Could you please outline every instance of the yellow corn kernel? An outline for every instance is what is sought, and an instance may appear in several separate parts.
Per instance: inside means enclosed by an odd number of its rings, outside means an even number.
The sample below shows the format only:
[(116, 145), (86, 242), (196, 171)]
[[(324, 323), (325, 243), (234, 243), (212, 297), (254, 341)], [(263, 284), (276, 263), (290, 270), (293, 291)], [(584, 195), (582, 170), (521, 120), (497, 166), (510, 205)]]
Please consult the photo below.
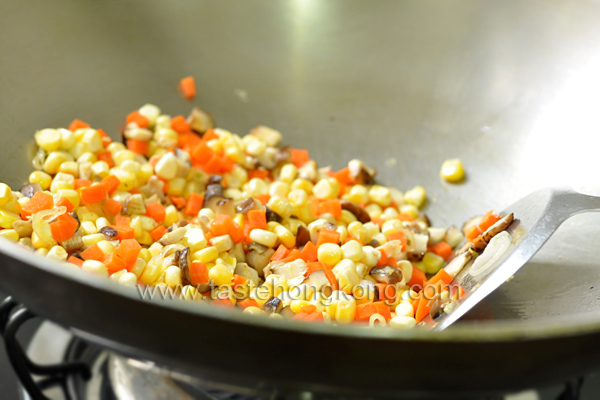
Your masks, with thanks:
[(49, 258), (60, 261), (66, 261), (68, 255), (66, 251), (63, 247), (56, 245), (51, 248), (46, 256)]
[(91, 168), (92, 172), (92, 177), (97, 177), (104, 178), (110, 174), (110, 168), (107, 162), (103, 161), (97, 161), (93, 163)]
[(151, 245), (154, 241), (151, 236), (149, 232), (145, 231), (144, 231), (138, 240), (139, 243), (143, 245)]
[(105, 240), (103, 240), (97, 243), (98, 247), (102, 250), (103, 253), (107, 254), (114, 253), (116, 250), (115, 246), (111, 243)]
[(278, 223), (274, 222), (268, 222), (268, 230), (276, 234), (279, 240), (285, 247), (290, 248), (294, 247), (296, 243), (296, 239), (292, 232), (282, 225)]
[(233, 277), (233, 273), (230, 269), (223, 265), (217, 264), (209, 270), (209, 277), (217, 286), (224, 285), (230, 285)]
[(84, 235), (89, 235), (98, 233), (98, 230), (94, 221), (88, 220), (89, 221), (85, 221), (81, 222), (81, 228), (82, 230)]
[(205, 264), (216, 260), (219, 256), (219, 251), (215, 247), (211, 246), (197, 251), (192, 253), (191, 257), (192, 261), (197, 261), (205, 263)]
[(254, 229), (250, 232), (249, 236), (252, 241), (258, 243), (267, 247), (274, 247), (278, 239), (276, 234), (262, 229)]
[(342, 257), (342, 253), (341, 248), (337, 244), (329, 243), (324, 243), (319, 246), (317, 254), (318, 256), (318, 261), (319, 261), (331, 266), (336, 265), (340, 261)]
[[(103, 147), (103, 143), (102, 138), (98, 131), (94, 129), (86, 129), (81, 141), (86, 147), (87, 151), (94, 153), (100, 151)], [(75, 134), (77, 137), (77, 132)]]
[(366, 265), (367, 265), (367, 267), (371, 268), (377, 265), (381, 256), (381, 253), (377, 250), (371, 246), (363, 246), (363, 256), (360, 262)]
[(119, 142), (114, 142), (114, 141), (108, 145), (107, 150), (108, 151), (113, 155), (118, 151), (124, 150), (126, 149), (125, 145)]
[(52, 177), (48, 174), (42, 171), (33, 171), (29, 176), (29, 183), (37, 183), (41, 185), (42, 190), (48, 190), (50, 187), (52, 181)]
[(11, 229), (14, 222), (20, 220), (20, 215), (17, 214), (4, 209), (0, 209), (0, 227), (1, 227), (5, 229)]
[(312, 303), (308, 301), (304, 300), (292, 300), (290, 304), (290, 308), (294, 313), (298, 313), (302, 312), (304, 307), (307, 306), (312, 306)]
[(268, 184), (264, 180), (257, 178), (251, 178), (248, 182), (245, 186), (246, 186), (245, 192), (251, 197), (255, 197), (261, 195), (268, 194)]
[(59, 132), (61, 136), (61, 141), (60, 148), (63, 150), (69, 150), (74, 146), (76, 142), (74, 133), (71, 131), (67, 129), (59, 129)]
[(185, 179), (180, 177), (175, 178), (168, 181), (168, 189), (167, 194), (170, 195), (177, 196), (181, 196), (183, 193), (186, 184), (186, 180)]
[(158, 264), (158, 263), (151, 260), (146, 265), (139, 279), (141, 283), (146, 284), (152, 284), (158, 279), (162, 272), (162, 265)]
[(370, 237), (367, 230), (366, 230), (361, 222), (356, 221), (349, 224), (347, 229), (349, 236), (355, 238), (363, 244), (369, 243), (371, 238)]
[(279, 215), (283, 218), (288, 218), (291, 216), (292, 210), (291, 204), (284, 198), (279, 196), (274, 196), (269, 199), (267, 206), (273, 211)]
[(417, 207), (417, 208), (421, 208), (425, 203), (426, 199), (426, 192), (424, 188), (420, 186), (416, 186), (416, 187), (408, 191), (404, 195), (404, 204), (411, 204)]
[(341, 247), (343, 258), (350, 260), (354, 262), (358, 262), (362, 259), (363, 255), (363, 249), (361, 243), (355, 240), (350, 240)]
[(353, 185), (349, 190), (344, 196), (346, 200), (361, 204), (368, 203), (369, 199), (369, 191), (365, 186), (361, 185)]
[(297, 167), (293, 164), (289, 163), (282, 166), (279, 175), (279, 180), (284, 182), (291, 183), (295, 180), (298, 174), (298, 171)]
[(390, 205), (392, 200), (391, 193), (390, 189), (386, 187), (378, 185), (373, 185), (369, 191), (369, 197), (370, 201), (377, 204), (382, 207), (386, 207)]
[(12, 200), (13, 200), (14, 196), (10, 187), (4, 183), (0, 183), (0, 206), (4, 206)]
[(56, 151), (60, 148), (61, 144), (61, 135), (59, 131), (55, 129), (43, 129), (35, 133), (35, 140), (37, 145), (44, 150), (48, 152)]
[(295, 235), (298, 231), (299, 226), (301, 225), (305, 226), (306, 225), (299, 220), (294, 218), (290, 218), (282, 221), (282, 225)]
[(120, 184), (117, 190), (127, 192), (137, 187), (138, 183), (137, 179), (135, 175), (128, 171), (123, 170), (119, 168), (114, 168), (109, 172), (119, 178)]
[(9, 201), (9, 202), (2, 206), (2, 209), (15, 214), (19, 214), (21, 210), (21, 204), (17, 198), (13, 196)]
[(114, 161), (116, 165), (121, 165), (124, 161), (128, 160), (135, 161), (136, 157), (135, 153), (129, 150), (119, 150), (112, 154), (113, 158)]
[(68, 151), (68, 153), (74, 158), (72, 159), (76, 159), (83, 154), (86, 150), (85, 145), (84, 145), (80, 142), (76, 142)]
[(312, 194), (314, 186), (313, 185), (309, 180), (300, 178), (296, 179), (292, 182), (291, 187), (293, 189), (297, 189), (304, 190), (308, 195)]
[(16, 230), (14, 229), (4, 229), (0, 231), (0, 237), (1, 237), (10, 241), (14, 242), (18, 242), (20, 237)]
[(380, 218), (383, 212), (381, 207), (377, 204), (370, 204), (365, 207), (365, 209), (371, 218)]
[(104, 235), (100, 233), (95, 233), (97, 234), (92, 234), (83, 236), (82, 238), (83, 244), (87, 246), (91, 246), (100, 242), (101, 241), (105, 240), (105, 236)]
[(312, 222), (316, 219), (316, 216), (313, 208), (310, 204), (306, 204), (305, 206), (298, 208), (298, 217), (303, 223), (308, 224)]
[(69, 161), (61, 164), (58, 171), (61, 173), (69, 174), (75, 177), (77, 177), (79, 172), (79, 166), (77, 162), (73, 161)]
[(51, 184), (50, 190), (53, 194), (60, 190), (70, 190), (74, 189), (74, 176), (69, 174), (59, 172), (54, 178)]
[(119, 166), (119, 168), (129, 172), (137, 176), (140, 174), (141, 170), (141, 165), (136, 161), (128, 160), (124, 160)]
[(339, 184), (335, 184), (329, 179), (321, 179), (316, 184), (313, 189), (313, 193), (315, 197), (322, 199), (334, 199), (338, 197), (339, 191)]
[[(243, 313), (253, 315), (265, 315), (265, 312), (259, 308), (254, 306), (249, 306), (251, 307), (246, 307), (243, 311)], [(278, 314), (272, 314), (275, 315), (280, 315)]]
[(415, 219), (419, 217), (419, 211), (417, 207), (415, 205), (411, 204), (405, 204), (400, 207), (400, 213), (408, 215), (414, 219)]
[(392, 219), (394, 220), (385, 221), (382, 226), (381, 231), (384, 234), (389, 231), (399, 231), (403, 229), (403, 225), (401, 221), (397, 219)]
[(48, 243), (40, 238), (36, 233), (35, 230), (32, 234), (31, 238), (33, 247), (37, 249), (46, 248), (44, 249), (49, 249), (53, 246), (53, 242), (52, 244)]
[(170, 205), (165, 208), (165, 218), (164, 225), (168, 226), (172, 225), (177, 222), (182, 218), (176, 207), (174, 205)]
[(142, 185), (146, 184), (154, 172), (151, 164), (147, 163), (142, 165), (141, 164), (139, 173), (137, 175), (138, 185)]
[(97, 157), (94, 153), (87, 151), (89, 152), (85, 152), (82, 154), (77, 158), (77, 162), (81, 163), (84, 162), (89, 162), (94, 163), (98, 161)]
[(150, 250), (144, 248), (144, 249), (141, 250), (138, 256), (138, 257), (142, 259), (147, 263), (152, 257), (152, 253), (151, 255)]
[(182, 281), (181, 276), (181, 269), (177, 266), (172, 265), (167, 268), (165, 272), (165, 282), (168, 286), (173, 287), (178, 286), (176, 285), (181, 285)]
[(271, 184), (269, 188), (269, 194), (272, 196), (277, 196), (285, 198), (289, 196), (290, 190), (290, 186), (289, 184), (285, 182), (276, 181), (272, 183)]
[(47, 157), (43, 165), (43, 170), (47, 173), (53, 175), (57, 173), (61, 164), (69, 161), (73, 161), (73, 156), (66, 152), (60, 150), (56, 151), (50, 153)]
[(90, 221), (93, 223), (97, 220), (99, 215), (86, 209), (82, 210), (81, 208), (78, 213), (79, 218), (81, 222)]
[(465, 175), (463, 165), (460, 159), (456, 158), (457, 159), (450, 159), (445, 161), (442, 165), (440, 173), (440, 177), (445, 180), (452, 183), (457, 183), (463, 180)]

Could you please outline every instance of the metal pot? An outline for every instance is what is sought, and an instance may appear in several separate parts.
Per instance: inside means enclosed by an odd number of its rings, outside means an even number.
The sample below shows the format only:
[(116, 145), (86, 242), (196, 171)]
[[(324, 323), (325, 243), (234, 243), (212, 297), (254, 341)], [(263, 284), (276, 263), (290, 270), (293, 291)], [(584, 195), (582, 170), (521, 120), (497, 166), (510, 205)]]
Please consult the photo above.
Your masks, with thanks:
[[(66, 126), (76, 116), (117, 137), (123, 115), (150, 101), (169, 113), (186, 113), (191, 106), (175, 90), (180, 77), (195, 75), (199, 94), (193, 103), (212, 112), (218, 124), (242, 135), (260, 123), (282, 130), (289, 145), (309, 149), (317, 162), (339, 168), (356, 156), (379, 170), (379, 180), (406, 191), (419, 183), (428, 189), (430, 218), (436, 225), (458, 224), (472, 215), (503, 207), (541, 186), (568, 184), (583, 192), (600, 195), (596, 174), (599, 169), (597, 104), (599, 99), (600, 9), (597, 4), (550, 1), (463, 2), (459, 3), (370, 1), (206, 2), (187, 1), (83, 2), (67, 1), (11, 3), (1, 5), (0, 130), (3, 142), (0, 179), (18, 188), (29, 174), (30, 139), (36, 128)], [(598, 215), (585, 215), (566, 223), (531, 263), (470, 315), (477, 321), (464, 322), (442, 333), (337, 327), (269, 320), (179, 301), (147, 301), (108, 280), (65, 269), (60, 265), (4, 243), (0, 248), (0, 286), (37, 313), (70, 328), (75, 334), (132, 357), (151, 360), (175, 370), (254, 390), (276, 387), (279, 394), (300, 392), (419, 396), (426, 390), (450, 395), (467, 389), (476, 394), (518, 389), (580, 374), (600, 364), (600, 304)], [(459, 156), (467, 167), (468, 179), (463, 185), (448, 185), (437, 178), (442, 161)]]

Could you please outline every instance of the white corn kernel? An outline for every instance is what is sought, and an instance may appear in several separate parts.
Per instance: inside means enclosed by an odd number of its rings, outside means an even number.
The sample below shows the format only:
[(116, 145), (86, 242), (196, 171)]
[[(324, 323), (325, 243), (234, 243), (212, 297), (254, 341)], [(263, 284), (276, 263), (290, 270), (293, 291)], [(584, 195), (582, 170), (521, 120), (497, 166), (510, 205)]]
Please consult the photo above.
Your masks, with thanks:
[(88, 260), (83, 262), (82, 267), (81, 267), (83, 271), (89, 272), (100, 276), (107, 277), (109, 276), (108, 271), (105, 265), (101, 262), (94, 260)]
[(267, 247), (274, 247), (277, 241), (277, 234), (261, 229), (254, 229), (250, 232), (249, 236), (251, 240)]
[(389, 326), (394, 328), (401, 329), (411, 329), (415, 327), (416, 325), (416, 320), (413, 318), (405, 316), (399, 316), (397, 315), (389, 321)]
[(368, 266), (367, 267), (371, 268), (377, 265), (381, 256), (381, 253), (377, 250), (371, 246), (364, 246), (363, 249), (363, 257), (361, 261), (361, 263), (362, 263)]
[(363, 249), (361, 243), (355, 240), (350, 240), (341, 247), (343, 258), (351, 260), (355, 262), (359, 262), (363, 256)]
[(182, 282), (181, 277), (181, 270), (179, 267), (172, 265), (167, 268), (165, 272), (165, 282), (168, 286), (173, 287), (178, 286), (176, 285), (181, 285)]
[(410, 303), (406, 302), (401, 302), (396, 306), (395, 310), (396, 316), (402, 316), (407, 317), (414, 318), (414, 308)]
[(155, 170), (157, 175), (163, 179), (170, 180), (176, 177), (177, 170), (178, 166), (178, 161), (176, 156), (172, 153), (168, 153), (161, 157), (161, 158), (156, 165)]
[(81, 228), (83, 232), (84, 235), (90, 235), (98, 233), (98, 229), (93, 221), (83, 221), (81, 224)]
[(385, 187), (377, 185), (373, 185), (369, 191), (369, 195), (370, 201), (379, 205), (383, 207), (386, 207), (390, 205), (392, 200), (390, 188)]
[(130, 272), (126, 272), (118, 279), (118, 283), (125, 286), (134, 287), (137, 283), (137, 276), (134, 274)]

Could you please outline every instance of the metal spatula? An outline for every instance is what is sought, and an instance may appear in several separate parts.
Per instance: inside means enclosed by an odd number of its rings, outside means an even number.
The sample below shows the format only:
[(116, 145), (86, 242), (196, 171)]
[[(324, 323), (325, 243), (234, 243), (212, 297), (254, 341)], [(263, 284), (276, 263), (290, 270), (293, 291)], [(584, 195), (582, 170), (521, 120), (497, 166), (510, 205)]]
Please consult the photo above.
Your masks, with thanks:
[(454, 305), (451, 311), (444, 313), (433, 321), (429, 321), (435, 331), (440, 331), (451, 325), (473, 307), (517, 272), (527, 261), (531, 259), (562, 223), (577, 213), (600, 211), (600, 198), (581, 194), (570, 189), (547, 188), (535, 192), (518, 201), (503, 211), (500, 215), (506, 215), (513, 213), (515, 219), (506, 231), (511, 234), (510, 244), (499, 258), (483, 271), (479, 270), (475, 274), (472, 262), (466, 265), (462, 271), (456, 277), (456, 281), (465, 289), (466, 295)]

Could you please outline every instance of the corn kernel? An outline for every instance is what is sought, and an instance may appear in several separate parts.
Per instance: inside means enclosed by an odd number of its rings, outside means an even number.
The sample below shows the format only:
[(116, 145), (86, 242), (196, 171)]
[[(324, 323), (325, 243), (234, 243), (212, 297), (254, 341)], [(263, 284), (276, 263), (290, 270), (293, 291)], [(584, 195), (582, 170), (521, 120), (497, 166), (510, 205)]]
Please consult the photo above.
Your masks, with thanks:
[(267, 206), (273, 211), (285, 219), (290, 217), (292, 212), (292, 208), (290, 203), (284, 198), (279, 196), (274, 196), (269, 199)]
[(94, 260), (88, 260), (83, 262), (82, 267), (81, 267), (83, 271), (89, 272), (100, 276), (107, 277), (109, 276), (108, 271), (105, 265), (101, 262)]
[(105, 240), (105, 236), (104, 235), (100, 233), (95, 233), (97, 234), (92, 234), (83, 236), (82, 238), (83, 244), (87, 246), (91, 246)]
[(441, 178), (449, 182), (453, 183), (457, 183), (463, 180), (465, 175), (463, 165), (460, 159), (456, 158), (457, 159), (449, 159), (445, 161), (442, 165), (440, 173)]
[(274, 222), (269, 222), (273, 228), (273, 230), (269, 229), (272, 232), (276, 234), (279, 240), (285, 247), (290, 248), (294, 247), (296, 243), (296, 239), (292, 232), (282, 225), (278, 223)]
[(178, 286), (176, 285), (181, 285), (182, 281), (181, 276), (181, 269), (177, 266), (172, 265), (167, 268), (165, 272), (165, 282), (168, 286), (173, 287)]
[(42, 190), (48, 190), (50, 186), (52, 181), (52, 177), (48, 174), (42, 171), (33, 171), (29, 176), (29, 182), (32, 183), (37, 183), (41, 185)]
[(37, 145), (44, 150), (48, 152), (52, 152), (58, 150), (61, 145), (61, 135), (59, 131), (55, 129), (43, 129), (35, 133), (35, 140)]
[(283, 182), (290, 183), (292, 183), (297, 176), (298, 172), (297, 167), (293, 164), (289, 163), (282, 166), (279, 175), (279, 180)]
[(98, 230), (94, 222), (90, 220), (86, 221), (81, 222), (81, 228), (83, 232), (84, 235), (89, 235), (98, 233)]
[(61, 140), (60, 149), (68, 151), (69, 150), (75, 145), (76, 141), (75, 136), (73, 132), (67, 129), (59, 129), (60, 137), (61, 135)]
[(53, 175), (57, 173), (62, 163), (70, 161), (73, 161), (73, 156), (63, 151), (59, 150), (60, 151), (55, 151), (50, 153), (44, 162), (43, 167), (44, 172)]
[(162, 265), (158, 264), (158, 263), (151, 260), (146, 265), (139, 279), (143, 284), (152, 284), (158, 279), (162, 272)]
[[(254, 306), (249, 306), (251, 307), (246, 307), (243, 311), (243, 313), (253, 315), (265, 315), (265, 312), (259, 308)], [(274, 315), (280, 315), (278, 314), (271, 314)]]
[(343, 196), (346, 200), (361, 204), (369, 202), (369, 191), (365, 186), (361, 185), (354, 185), (349, 189), (348, 193)]
[(181, 218), (182, 219), (180, 214), (177, 210), (177, 209), (174, 205), (170, 205), (165, 208), (165, 219), (164, 224), (167, 226), (173, 225), (173, 224), (178, 222)]
[(293, 189), (297, 189), (304, 190), (308, 195), (312, 194), (314, 186), (313, 185), (309, 180), (300, 178), (299, 179), (295, 179), (292, 183), (291, 188)]
[(145, 249), (145, 248), (141, 250), (138, 256), (138, 257), (142, 259), (147, 263), (152, 257), (152, 255), (149, 249)]
[(368, 232), (364, 227), (362, 223), (358, 221), (356, 221), (349, 224), (347, 229), (348, 231), (348, 235), (356, 239), (362, 243), (362, 244), (366, 244), (370, 242), (370, 238)]
[(417, 207), (415, 205), (411, 204), (405, 204), (400, 207), (400, 213), (405, 214), (406, 214), (412, 218), (415, 219), (419, 217), (419, 211)]
[(339, 191), (339, 184), (337, 188), (336, 187), (331, 180), (327, 179), (321, 179), (313, 188), (313, 193), (315, 197), (322, 199), (334, 199), (338, 197)]
[(46, 256), (49, 258), (60, 261), (66, 261), (68, 255), (66, 251), (63, 247), (56, 245), (51, 248)]
[(20, 237), (16, 230), (14, 229), (2, 229), (4, 230), (0, 230), (0, 237), (16, 243), (17, 242), (18, 242)]
[(104, 240), (97, 243), (98, 247), (101, 249), (104, 254), (110, 254), (115, 252), (116, 250), (115, 246), (111, 243), (105, 240)]
[(335, 265), (341, 260), (342, 256), (342, 252), (341, 248), (337, 244), (329, 243), (325, 243), (320, 245), (317, 252), (318, 260), (319, 261), (331, 266)]
[(233, 277), (233, 273), (230, 269), (225, 266), (217, 264), (209, 270), (209, 277), (217, 286), (224, 285), (230, 285)]
[(168, 195), (177, 196), (181, 196), (183, 193), (186, 184), (186, 180), (185, 179), (180, 177), (175, 177), (177, 178), (171, 179), (168, 183), (168, 189), (167, 193)]
[(17, 214), (6, 210), (4, 209), (0, 209), (0, 227), (1, 227), (5, 229), (11, 229), (14, 222), (16, 221), (21, 220), (20, 215)]
[(367, 267), (371, 268), (377, 265), (381, 256), (381, 253), (377, 250), (371, 246), (363, 246), (363, 256), (360, 262), (368, 266)]
[(97, 157), (94, 153), (87, 151), (89, 152), (85, 152), (78, 157), (77, 158), (77, 162), (81, 163), (84, 162), (89, 162), (94, 163), (97, 161)]
[(386, 207), (390, 205), (392, 200), (391, 193), (389, 188), (377, 185), (375, 185), (370, 188), (369, 193), (369, 197), (370, 201), (377, 204), (382, 207)]
[(219, 252), (216, 248), (211, 246), (198, 251), (194, 252), (191, 256), (192, 261), (197, 261), (205, 263), (205, 264), (216, 260), (219, 256)]
[(408, 204), (412, 204), (418, 208), (420, 208), (424, 205), (426, 198), (426, 192), (424, 188), (420, 186), (416, 186), (416, 187), (408, 191), (404, 195), (404, 203)]
[(361, 243), (355, 240), (350, 240), (341, 247), (343, 258), (351, 260), (355, 262), (359, 262), (363, 256), (363, 249)]
[(278, 239), (276, 234), (262, 229), (254, 229), (250, 232), (249, 236), (251, 240), (267, 247), (274, 247)]
[(425, 272), (429, 274), (436, 274), (439, 270), (443, 268), (445, 264), (445, 262), (443, 258), (435, 254), (436, 253), (426, 252), (422, 260), (422, 263), (425, 269)]
[[(87, 151), (92, 152), (92, 153), (97, 152), (103, 148), (103, 143), (102, 138), (98, 131), (94, 129), (85, 129), (81, 141), (86, 147)], [(75, 132), (75, 136), (77, 137), (78, 132)]]
[(68, 161), (61, 164), (58, 170), (60, 174), (61, 173), (69, 174), (75, 177), (77, 177), (79, 173), (79, 166), (77, 162), (73, 161)]

